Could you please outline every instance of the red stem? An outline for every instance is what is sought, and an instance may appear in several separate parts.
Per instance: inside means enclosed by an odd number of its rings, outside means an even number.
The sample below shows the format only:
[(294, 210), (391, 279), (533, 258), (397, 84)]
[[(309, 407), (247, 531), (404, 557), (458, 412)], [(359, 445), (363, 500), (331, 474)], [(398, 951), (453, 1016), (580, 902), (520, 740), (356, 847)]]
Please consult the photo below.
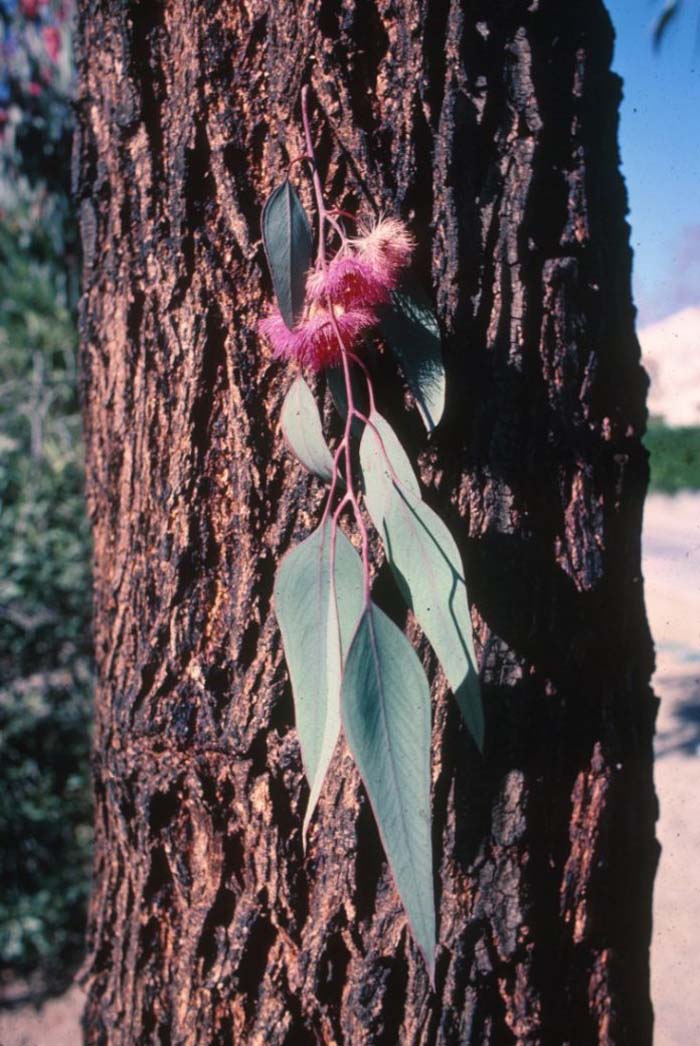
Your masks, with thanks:
[(309, 120), (308, 109), (309, 85), (303, 85), (301, 93), (302, 118), (307, 151), (312, 167), (312, 178), (319, 216), (319, 234), (318, 259), (325, 272), (327, 266), (325, 252), (324, 224), (326, 220), (326, 211), (320, 178), (316, 161)]
[[(334, 454), (331, 486), (324, 510), (320, 525), (323, 526), (328, 516), (337, 484), (339, 473), (338, 464), (340, 456), (344, 448), (344, 440), (341, 440)], [(347, 498), (344, 496), (343, 501)]]
[(307, 161), (311, 161), (311, 156), (310, 158), (307, 154), (303, 154), (292, 159), (288, 165), (287, 172), (288, 179), (295, 165)]
[[(345, 503), (350, 501), (362, 542), (363, 581), (365, 606), (370, 604), (369, 537), (353, 484), (350, 435), (353, 418), (359, 414), (354, 401), (347, 349), (341, 334), (333, 302), (328, 300), (331, 322), (341, 350), (348, 408), (344, 433), (335, 454), (332, 485), (323, 519), (325, 521), (337, 481), (338, 462), (340, 455), (344, 450), (347, 491), (333, 518), (333, 531), (337, 526), (337, 519)], [(324, 200), (311, 133), (308, 109), (309, 87), (304, 85), (301, 92), (302, 118), (307, 152), (312, 165), (312, 178), (319, 219), (319, 238), (317, 262), (325, 273), (328, 269), (325, 248), (325, 224), (337, 227), (337, 223), (329, 215)], [(334, 561), (335, 543), (333, 533), (331, 546), (331, 578), (334, 579)]]
[(373, 386), (370, 374), (366, 365), (358, 356), (349, 350), (346, 350), (348, 358), (354, 362), (360, 367), (364, 374), (367, 384), (370, 407), (370, 413), (375, 412), (375, 406)]
[(354, 223), (358, 222), (356, 216), (349, 212), (339, 208), (331, 208), (326, 212), (336, 217), (343, 217), (349, 219)]

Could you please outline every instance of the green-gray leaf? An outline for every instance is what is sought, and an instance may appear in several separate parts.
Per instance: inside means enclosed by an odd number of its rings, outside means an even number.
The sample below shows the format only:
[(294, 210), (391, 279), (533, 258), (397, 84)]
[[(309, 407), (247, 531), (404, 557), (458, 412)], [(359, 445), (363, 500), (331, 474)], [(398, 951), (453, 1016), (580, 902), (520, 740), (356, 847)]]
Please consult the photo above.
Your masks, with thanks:
[(311, 263), (313, 247), (313, 237), (309, 221), (297, 193), (289, 179), (285, 179), (269, 196), (263, 208), (261, 223), (263, 241), (275, 292), (281, 314), (287, 326), (291, 328), (298, 322), (303, 311), (307, 273)]
[(428, 432), (432, 432), (439, 422), (444, 411), (446, 382), (442, 355), (440, 329), (429, 299), (416, 280), (412, 280), (392, 293), (391, 304), (382, 310), (381, 328), (400, 366)]
[(429, 687), (418, 657), (403, 633), (380, 609), (371, 603), (363, 613), (347, 655), (342, 686), (342, 715), (346, 736), (369, 797), (387, 858), (416, 942), (424, 956), (432, 979), (434, 974), (435, 922), (430, 806), (430, 758), (431, 724)]
[(465, 720), (477, 745), (483, 748), (484, 720), (465, 577), (458, 548), (446, 525), (422, 500), (410, 462), (393, 431), (384, 418), (375, 412), (371, 416), (372, 425), (366, 426), (360, 446), (360, 460), (364, 479), (367, 507), (374, 524), (383, 538), (388, 559), (403, 593), (436, 653)]
[[(376, 411), (370, 413), (370, 427), (371, 439), (363, 440), (360, 445), (361, 465), (365, 469), (365, 459), (369, 469), (364, 474), (365, 484), (368, 478), (375, 481), (378, 467), (389, 476), (393, 472), (396, 482), (404, 489), (420, 500), (421, 496), (419, 483), (411, 463), (396, 434), (383, 416)], [(367, 497), (372, 497), (377, 483), (373, 482), (371, 495), (367, 490)], [(376, 462), (374, 455), (378, 455)]]
[(300, 462), (309, 470), (327, 483), (332, 482), (333, 468), (333, 457), (323, 435), (321, 419), (315, 399), (308, 385), (302, 376), (298, 376), (292, 384), (285, 398), (280, 417), (282, 430), (288, 445)]
[[(305, 771), (315, 802), (339, 733), (341, 671), (343, 652), (347, 650), (363, 607), (363, 573), (360, 558), (340, 528), (336, 528), (335, 559), (333, 576), (331, 570), (332, 523), (329, 517), (314, 533), (284, 556), (278, 570), (274, 586), (275, 608), (283, 639), (285, 654), (292, 684), (296, 723)], [(311, 815), (311, 807), (307, 812), (306, 823)]]

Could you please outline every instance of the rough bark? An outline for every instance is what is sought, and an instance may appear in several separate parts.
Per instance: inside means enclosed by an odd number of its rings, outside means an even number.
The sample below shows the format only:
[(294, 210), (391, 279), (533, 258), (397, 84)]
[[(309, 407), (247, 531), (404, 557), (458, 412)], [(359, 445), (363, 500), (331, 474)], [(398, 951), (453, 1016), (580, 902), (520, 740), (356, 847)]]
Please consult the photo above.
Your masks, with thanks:
[[(320, 3), (252, 0), (81, 0), (79, 47), (81, 86), (74, 170), (86, 261), (81, 323), (90, 510), (94, 528), (98, 689), (94, 762), (97, 836), (84, 1025), (88, 1043), (258, 1044), (650, 1044), (648, 957), (654, 841), (652, 650), (644, 611), (640, 559), (646, 382), (634, 333), (626, 204), (615, 145), (621, 82), (610, 72), (612, 30), (600, 0), (406, 0), (324, 0)], [(488, 721), (486, 757), (473, 749), (439, 675), (434, 678), (433, 807), (440, 945), (434, 994), (409, 936), (357, 774), (340, 745), (304, 857), (300, 830), (307, 796), (271, 594), (275, 565), (288, 546), (313, 528), (323, 496), (282, 447), (276, 419), (289, 376), (267, 357), (254, 328), (271, 292), (259, 236), (260, 204), (291, 158), (301, 154), (298, 91), (310, 77), (329, 117), (316, 126), (326, 186), (334, 200), (403, 214), (420, 239), (419, 268), (433, 290), (445, 339), (449, 399), (446, 419), (430, 442), (408, 411), (387, 356), (375, 363), (381, 404), (420, 460), (426, 492), (461, 542), (470, 582)], [(386, 607), (396, 605), (391, 583), (380, 569), (378, 586)]]

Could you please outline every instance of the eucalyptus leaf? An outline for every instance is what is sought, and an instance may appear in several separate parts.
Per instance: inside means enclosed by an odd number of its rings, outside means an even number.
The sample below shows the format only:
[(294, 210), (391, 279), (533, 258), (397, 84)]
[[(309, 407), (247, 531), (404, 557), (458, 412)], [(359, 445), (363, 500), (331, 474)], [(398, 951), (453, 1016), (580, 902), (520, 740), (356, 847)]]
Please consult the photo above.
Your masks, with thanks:
[(439, 422), (444, 410), (446, 382), (442, 353), (440, 329), (429, 299), (417, 281), (408, 278), (399, 289), (392, 292), (391, 303), (381, 310), (381, 329), (400, 366), (408, 385), (414, 396), (417, 407), (428, 432), (432, 432)]
[(432, 982), (436, 939), (430, 807), (430, 755), (431, 733), (430, 697), (428, 683), (417, 655), (400, 629), (373, 603), (364, 610), (347, 655), (342, 684), (342, 716), (346, 737), (369, 797), (389, 864), (415, 940), (426, 960)]
[(269, 196), (264, 206), (261, 220), (262, 236), (275, 293), (282, 317), (289, 328), (293, 328), (301, 317), (304, 305), (307, 273), (311, 264), (313, 248), (313, 236), (309, 221), (294, 186), (287, 177)]
[(320, 414), (314, 396), (304, 378), (300, 375), (293, 382), (284, 400), (280, 418), (282, 430), (289, 447), (306, 469), (328, 483), (332, 482), (333, 468), (333, 457), (323, 434)]
[[(296, 723), (305, 771), (315, 804), (340, 730), (340, 693), (342, 660), (361, 614), (364, 596), (362, 563), (358, 555), (340, 528), (336, 527), (333, 571), (331, 565), (333, 523), (328, 517), (316, 531), (284, 556), (277, 571), (274, 587), (275, 608), (282, 635), (285, 654), (292, 685)], [(305, 823), (309, 821), (313, 808), (310, 800)]]
[[(367, 497), (374, 497), (377, 485), (375, 481), (377, 470), (381, 470), (387, 477), (391, 478), (392, 469), (396, 483), (419, 499), (421, 498), (420, 486), (411, 462), (396, 434), (384, 417), (375, 410), (370, 416), (370, 436), (360, 444), (361, 462)], [(371, 495), (366, 487), (368, 478), (373, 481)], [(365, 471), (365, 458), (368, 469)]]
[(654, 48), (658, 50), (670, 25), (676, 20), (681, 8), (681, 0), (666, 0), (664, 6), (655, 21), (652, 28), (652, 39)]
[(483, 749), (484, 719), (465, 577), (458, 548), (446, 525), (423, 501), (409, 460), (394, 432), (384, 418), (375, 411), (370, 417), (371, 425), (367, 425), (360, 444), (360, 461), (364, 479), (366, 504), (373, 522), (383, 539), (388, 559), (400, 587), (437, 656), (467, 725), (478, 747)]
[(303, 839), (305, 844), (309, 825), (319, 799), (322, 787), (339, 737), (341, 725), (341, 689), (344, 660), (364, 606), (364, 579), (361, 559), (341, 529), (337, 527), (333, 555), (334, 567), (328, 605), (326, 640), (326, 659), (325, 670), (319, 663), (318, 671), (324, 671), (326, 684), (326, 712), (322, 738), (315, 773), (309, 780), (310, 793), (303, 824)]

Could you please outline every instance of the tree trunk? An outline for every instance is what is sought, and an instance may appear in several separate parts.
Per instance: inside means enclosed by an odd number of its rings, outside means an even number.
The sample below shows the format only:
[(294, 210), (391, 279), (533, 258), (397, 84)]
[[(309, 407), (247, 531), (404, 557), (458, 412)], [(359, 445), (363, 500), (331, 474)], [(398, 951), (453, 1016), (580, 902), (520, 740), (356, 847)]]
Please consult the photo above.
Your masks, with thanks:
[[(94, 530), (98, 688), (94, 761), (97, 833), (84, 1025), (88, 1043), (259, 1044), (650, 1044), (651, 1038), (648, 961), (654, 839), (652, 649), (643, 604), (639, 538), (648, 465), (642, 445), (646, 384), (633, 327), (626, 201), (615, 145), (621, 82), (610, 71), (613, 32), (600, 0), (406, 0), (275, 0), (82, 0), (79, 33), (81, 84), (75, 166), (85, 264), (81, 325), (90, 509)], [(439, 927), (436, 991), (432, 993), (386, 865), (369, 807), (346, 748), (339, 746), (304, 857), (300, 830), (307, 797), (272, 595), (273, 573), (283, 552), (313, 529), (324, 494), (283, 449), (277, 418), (290, 375), (270, 360), (254, 329), (271, 293), (258, 229), (261, 202), (302, 148), (299, 89), (309, 79), (326, 111), (314, 120), (326, 187), (334, 202), (403, 215), (419, 239), (418, 269), (433, 292), (443, 332), (449, 391), (445, 421), (427, 441), (385, 355), (375, 364), (380, 404), (420, 462), (427, 498), (446, 519), (462, 547), (471, 593), (487, 716), (486, 756), (475, 751), (438, 672), (434, 677), (433, 809)], [(394, 598), (382, 569), (377, 584), (385, 606)]]

